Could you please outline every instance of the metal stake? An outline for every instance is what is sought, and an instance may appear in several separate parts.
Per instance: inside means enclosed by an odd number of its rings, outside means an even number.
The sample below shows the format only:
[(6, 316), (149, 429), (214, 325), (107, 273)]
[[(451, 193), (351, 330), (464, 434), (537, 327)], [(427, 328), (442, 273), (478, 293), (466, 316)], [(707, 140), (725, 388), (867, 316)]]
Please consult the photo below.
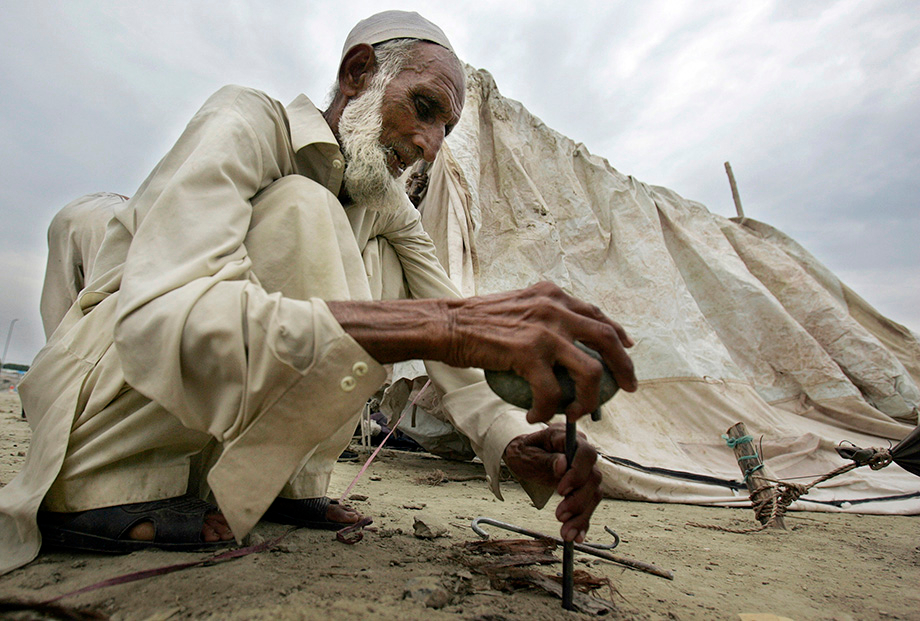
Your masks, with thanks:
[[(563, 609), (570, 610), (576, 610), (573, 602), (574, 590), (574, 541), (565, 541), (563, 545), (563, 555), (562, 602)], [(566, 425), (565, 452), (567, 464), (567, 468), (571, 469), (575, 454), (576, 446), (576, 422), (567, 420)]]

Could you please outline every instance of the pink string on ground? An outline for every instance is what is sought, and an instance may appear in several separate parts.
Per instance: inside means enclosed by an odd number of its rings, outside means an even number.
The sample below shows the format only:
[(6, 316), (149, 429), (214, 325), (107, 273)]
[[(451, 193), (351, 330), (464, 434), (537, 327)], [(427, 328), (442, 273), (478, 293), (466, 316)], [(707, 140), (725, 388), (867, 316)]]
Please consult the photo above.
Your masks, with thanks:
[(392, 427), (390, 431), (367, 460), (361, 469), (337, 501), (343, 503), (350, 492), (360, 478), (368, 468), (386, 442), (393, 434), (409, 409), (416, 404), (417, 401), (429, 386), (431, 382), (430, 377), (411, 402), (409, 407), (405, 408), (397, 421)]
[(41, 604), (50, 604), (66, 598), (100, 589), (105, 587), (128, 583), (174, 572), (194, 567), (202, 567), (232, 560), (255, 553), (259, 553), (269, 549), (281, 542), (285, 537), (297, 528), (291, 528), (281, 535), (271, 540), (246, 547), (225, 551), (201, 560), (175, 564), (125, 574), (98, 582), (82, 588), (42, 601)]

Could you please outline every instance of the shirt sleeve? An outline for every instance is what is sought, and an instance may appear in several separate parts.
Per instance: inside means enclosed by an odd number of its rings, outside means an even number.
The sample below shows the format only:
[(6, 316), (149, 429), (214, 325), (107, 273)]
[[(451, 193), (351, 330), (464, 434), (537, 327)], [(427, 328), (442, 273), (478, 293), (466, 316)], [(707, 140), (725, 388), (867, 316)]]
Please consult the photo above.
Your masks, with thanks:
[[(533, 433), (545, 426), (527, 424), (524, 411), (502, 401), (487, 385), (482, 370), (469, 368), (461, 369), (440, 363), (425, 362), (429, 377), (444, 393), (442, 404), (452, 424), (470, 439), (473, 449), (484, 463), (491, 490), (500, 499), (500, 467), (504, 451), (510, 441), (519, 435)], [(376, 233), (387, 238), (399, 257), (411, 298), (461, 298), (459, 291), (449, 278), (437, 258), (434, 244), (422, 227), (418, 211), (406, 200), (406, 208), (393, 214), (381, 222)], [(542, 507), (553, 493), (554, 489), (526, 482), (521, 483), (537, 507)]]

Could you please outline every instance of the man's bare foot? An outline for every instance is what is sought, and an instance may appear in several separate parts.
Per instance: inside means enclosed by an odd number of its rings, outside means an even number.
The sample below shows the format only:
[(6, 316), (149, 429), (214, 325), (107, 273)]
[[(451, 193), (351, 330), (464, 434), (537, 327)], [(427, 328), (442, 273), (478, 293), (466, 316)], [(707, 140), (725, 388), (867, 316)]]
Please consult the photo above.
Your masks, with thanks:
[(344, 526), (358, 522), (363, 516), (352, 507), (331, 501), (326, 511), (326, 519), (331, 522), (339, 523)]
[(317, 529), (332, 530), (338, 530), (356, 523), (364, 517), (353, 508), (326, 497), (299, 499), (288, 499), (278, 497), (272, 504), (263, 516), (265, 521)]
[[(205, 515), (201, 533), (202, 541), (208, 542), (227, 541), (234, 538), (226, 519), (221, 513), (218, 512)], [(155, 536), (155, 528), (152, 522), (146, 521), (133, 526), (128, 533), (128, 538), (140, 541), (153, 541)]]

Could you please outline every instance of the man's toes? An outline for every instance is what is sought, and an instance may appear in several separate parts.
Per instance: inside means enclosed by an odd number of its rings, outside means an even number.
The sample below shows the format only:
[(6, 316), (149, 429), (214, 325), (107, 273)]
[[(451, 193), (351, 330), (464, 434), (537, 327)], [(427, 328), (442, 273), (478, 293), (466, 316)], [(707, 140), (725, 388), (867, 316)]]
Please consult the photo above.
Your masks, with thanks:
[(233, 539), (233, 534), (224, 516), (219, 513), (214, 513), (206, 516), (202, 527), (202, 539), (207, 542), (224, 541)]
[(330, 503), (326, 512), (326, 519), (333, 522), (347, 524), (352, 524), (358, 522), (363, 516), (351, 507), (338, 503)]

